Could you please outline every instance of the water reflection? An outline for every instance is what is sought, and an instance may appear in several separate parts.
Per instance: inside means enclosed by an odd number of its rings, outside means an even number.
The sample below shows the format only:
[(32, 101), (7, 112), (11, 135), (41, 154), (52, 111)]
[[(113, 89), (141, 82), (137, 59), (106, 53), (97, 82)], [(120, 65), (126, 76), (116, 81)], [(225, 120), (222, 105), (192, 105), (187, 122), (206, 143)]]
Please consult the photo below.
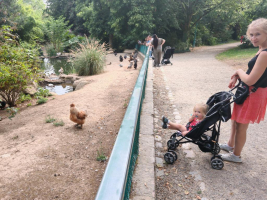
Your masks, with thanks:
[[(72, 63), (68, 62), (68, 59), (64, 58), (46, 58), (43, 60), (43, 64), (42, 62), (41, 67), (46, 75), (49, 76), (52, 74), (57, 75), (59, 75), (59, 71), (61, 67), (63, 68), (64, 72), (64, 74), (70, 74), (75, 73), (73, 68)], [(74, 91), (73, 90), (73, 85), (70, 83), (64, 83), (56, 85), (50, 84), (49, 84), (43, 87), (51, 92), (53, 92), (59, 95)], [(50, 77), (50, 79), (58, 79), (58, 77)]]
[(69, 92), (72, 92), (73, 90), (73, 85), (71, 84), (66, 84), (64, 83), (60, 85), (47, 86), (49, 85), (45, 86), (45, 89), (47, 89), (51, 92), (55, 93), (59, 95), (65, 94)]
[(67, 58), (46, 58), (42, 61), (44, 62), (41, 64), (42, 69), (44, 69), (45, 74), (48, 75), (54, 74), (59, 75), (59, 72), (58, 72), (60, 69), (62, 67), (64, 71), (64, 74), (70, 74), (75, 73), (73, 66), (71, 62), (69, 62)]

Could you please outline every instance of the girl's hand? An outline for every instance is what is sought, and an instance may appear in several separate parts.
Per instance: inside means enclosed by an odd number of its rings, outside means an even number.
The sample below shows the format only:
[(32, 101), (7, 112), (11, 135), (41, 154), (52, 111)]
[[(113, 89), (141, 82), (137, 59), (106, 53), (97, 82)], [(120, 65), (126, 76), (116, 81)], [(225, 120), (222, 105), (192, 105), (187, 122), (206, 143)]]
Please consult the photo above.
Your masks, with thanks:
[(234, 87), (239, 77), (237, 74), (234, 74), (231, 78), (231, 79), (228, 86), (230, 89)]

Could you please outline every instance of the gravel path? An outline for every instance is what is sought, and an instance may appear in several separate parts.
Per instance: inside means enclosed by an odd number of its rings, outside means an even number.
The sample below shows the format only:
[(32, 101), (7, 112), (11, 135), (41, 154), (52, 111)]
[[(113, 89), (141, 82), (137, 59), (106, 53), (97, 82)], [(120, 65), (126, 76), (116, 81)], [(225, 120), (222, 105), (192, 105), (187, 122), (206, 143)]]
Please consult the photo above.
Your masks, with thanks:
[[(157, 176), (156, 187), (156, 193), (157, 199), (260, 199), (267, 199), (267, 190), (265, 185), (267, 181), (266, 166), (267, 162), (265, 157), (267, 148), (264, 142), (267, 138), (265, 131), (267, 127), (266, 121), (259, 124), (250, 125), (248, 132), (247, 141), (242, 154), (243, 163), (239, 164), (224, 162), (225, 167), (221, 170), (215, 170), (211, 168), (210, 163), (211, 154), (201, 152), (197, 146), (191, 143), (178, 149), (178, 160), (173, 165), (165, 166), (163, 170), (168, 171), (172, 169), (176, 172), (181, 175), (171, 176), (167, 173)], [(158, 152), (163, 152), (166, 147), (166, 141), (174, 131), (167, 130), (161, 131), (159, 119), (163, 115), (167, 115), (172, 121), (176, 120), (181, 123), (186, 124), (189, 117), (195, 104), (201, 102), (206, 102), (210, 96), (220, 91), (227, 91), (229, 79), (235, 68), (215, 59), (215, 55), (229, 48), (236, 47), (239, 43), (230, 44), (208, 47), (195, 48), (193, 52), (181, 54), (175, 54), (171, 61), (174, 65), (169, 65), (158, 68), (154, 68), (154, 105), (156, 113), (155, 128), (157, 132), (163, 139), (163, 147)], [(230, 121), (222, 124), (221, 130), (220, 143), (227, 142), (230, 134)], [(191, 175), (194, 181), (190, 184)], [(171, 188), (168, 183), (174, 183)], [(178, 188), (183, 188), (182, 193)], [(185, 152), (185, 157), (181, 154)]]

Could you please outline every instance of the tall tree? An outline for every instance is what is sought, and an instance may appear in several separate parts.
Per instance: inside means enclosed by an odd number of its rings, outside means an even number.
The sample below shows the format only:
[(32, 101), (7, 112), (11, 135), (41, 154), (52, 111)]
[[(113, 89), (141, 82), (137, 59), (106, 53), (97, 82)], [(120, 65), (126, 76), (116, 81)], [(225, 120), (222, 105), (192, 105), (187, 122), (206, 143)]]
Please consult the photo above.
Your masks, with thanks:
[(50, 15), (55, 19), (57, 19), (61, 16), (62, 16), (68, 21), (68, 25), (72, 25), (72, 29), (74, 33), (79, 34), (84, 34), (86, 33), (86, 29), (83, 25), (84, 21), (81, 17), (77, 16), (77, 13), (79, 13), (80, 9), (84, 7), (84, 6), (89, 3), (85, 0), (47, 0), (47, 5), (46, 12)]
[(51, 19), (46, 22), (46, 34), (48, 35), (49, 39), (53, 45), (54, 49), (58, 52), (60, 52), (61, 44), (66, 40), (69, 30), (72, 27), (67, 25), (69, 21), (65, 21), (64, 17), (62, 17), (62, 16), (57, 19)]
[(238, 9), (244, 0), (235, 1), (229, 0), (183, 0), (179, 1), (178, 5), (181, 11), (178, 16), (179, 18), (180, 26), (182, 30), (182, 41), (185, 42), (188, 40), (189, 34), (192, 28), (195, 27), (198, 22), (207, 15), (211, 12), (217, 9), (223, 9), (234, 8)]

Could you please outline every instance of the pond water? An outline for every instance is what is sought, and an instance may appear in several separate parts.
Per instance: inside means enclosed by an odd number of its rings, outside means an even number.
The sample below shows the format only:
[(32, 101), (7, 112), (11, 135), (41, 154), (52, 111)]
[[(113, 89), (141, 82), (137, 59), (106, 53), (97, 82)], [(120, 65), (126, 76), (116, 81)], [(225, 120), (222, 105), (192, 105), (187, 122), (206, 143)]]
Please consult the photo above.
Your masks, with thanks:
[(59, 75), (59, 71), (61, 67), (63, 68), (64, 72), (64, 74), (70, 74), (75, 73), (74, 69), (71, 62), (69, 62), (67, 58), (45, 58), (42, 63), (41, 66), (44, 70), (45, 74), (48, 75), (54, 74)]
[[(45, 58), (42, 63), (41, 66), (47, 76), (54, 75), (58, 75), (60, 74), (59, 71), (61, 67), (63, 68), (64, 72), (64, 74), (70, 74), (74, 73), (74, 70), (71, 62), (68, 62), (68, 59), (64, 58)], [(74, 91), (73, 90), (73, 85), (71, 84), (64, 83), (60, 84), (48, 84), (43, 86), (44, 88), (50, 90), (48, 91), (53, 92), (59, 95)]]

